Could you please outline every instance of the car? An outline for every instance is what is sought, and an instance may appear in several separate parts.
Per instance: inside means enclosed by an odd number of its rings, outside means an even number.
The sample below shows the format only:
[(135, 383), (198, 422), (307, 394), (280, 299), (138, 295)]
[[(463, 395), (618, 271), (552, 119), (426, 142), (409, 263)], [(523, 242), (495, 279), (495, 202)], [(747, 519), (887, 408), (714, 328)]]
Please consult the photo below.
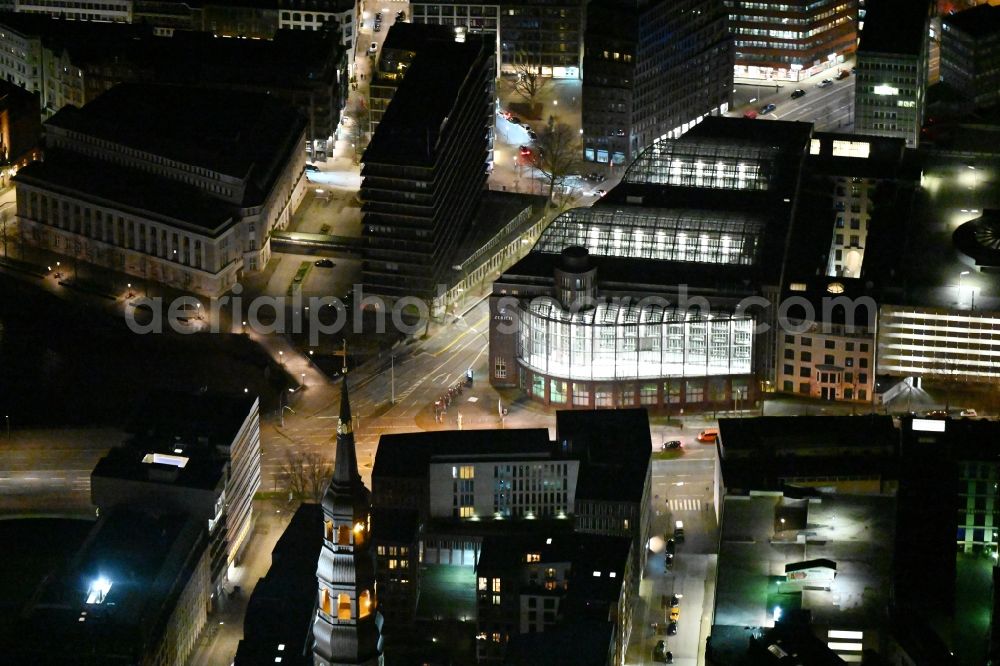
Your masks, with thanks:
[(718, 437), (718, 429), (714, 428), (709, 428), (701, 431), (696, 438), (698, 442), (705, 443), (715, 443)]
[(675, 539), (671, 538), (666, 541), (666, 551), (667, 555), (674, 555), (676, 550), (676, 543)]
[(803, 97), (806, 93), (806, 91), (802, 89), (796, 89), (790, 95), (791, 99), (797, 99)]
[(369, 55), (373, 55), (377, 53), (378, 47), (378, 43), (374, 41), (372, 41), (368, 49), (368, 53)]
[(841, 80), (850, 76), (850, 72), (846, 70), (842, 69), (841, 68), (835, 78), (837, 80)]
[(961, 410), (960, 415), (963, 417), (977, 417), (978, 415), (975, 409), (970, 408)]
[(521, 145), (523, 146), (519, 146), (519, 153), (522, 158), (530, 158), (532, 154), (531, 148)]
[(770, 103), (760, 108), (760, 114), (765, 115), (772, 112), (776, 109), (776, 104)]
[(819, 88), (825, 88), (831, 86), (834, 82), (830, 79), (824, 79), (816, 86)]
[(405, 11), (401, 10), (396, 13), (396, 20), (399, 21), (405, 21), (406, 17), (406, 15)]
[(606, 190), (602, 189), (597, 189), (595, 190), (594, 191), (594, 195), (598, 197), (602, 197), (606, 195), (607, 194)]
[(510, 114), (506, 119), (511, 123), (515, 125), (521, 125), (521, 121), (522, 122), (520, 118), (512, 114)]
[(674, 449), (678, 449), (682, 447), (682, 442), (678, 440), (671, 440), (661, 444), (661, 451), (664, 451)]
[(683, 596), (682, 594), (671, 594), (670, 606), (678, 606)]
[(332, 268), (336, 265), (329, 259), (320, 259), (313, 264), (317, 267), (326, 268)]
[(682, 543), (684, 540), (684, 530), (683, 521), (677, 520), (675, 523), (675, 528), (673, 538), (678, 543)]
[(306, 163), (308, 164), (305, 165), (305, 170), (308, 171), (313, 172), (317, 172), (321, 170), (315, 165)]
[(747, 110), (749, 111), (744, 112), (743, 117), (747, 119), (755, 119), (758, 117), (758, 113), (756, 111), (752, 110)]
[(537, 134), (533, 129), (529, 128), (526, 128), (527, 133), (529, 137), (532, 141), (536, 141), (538, 137), (537, 138)]
[(671, 621), (667, 628), (667, 635), (676, 635), (677, 631), (677, 621)]
[(673, 653), (669, 650), (664, 653), (664, 662), (668, 664), (672, 664), (673, 662)]
[(373, 31), (377, 33), (381, 31), (381, 24), (380, 22), (376, 22), (374, 26)]
[(606, 181), (606, 176), (598, 172), (591, 172), (586, 175), (585, 179), (591, 182), (600, 183)]
[(680, 611), (679, 607), (672, 607), (669, 612), (669, 619), (673, 622), (679, 621)]
[(666, 558), (665, 564), (667, 569), (671, 569), (673, 564), (674, 556), (675, 555), (667, 553)]

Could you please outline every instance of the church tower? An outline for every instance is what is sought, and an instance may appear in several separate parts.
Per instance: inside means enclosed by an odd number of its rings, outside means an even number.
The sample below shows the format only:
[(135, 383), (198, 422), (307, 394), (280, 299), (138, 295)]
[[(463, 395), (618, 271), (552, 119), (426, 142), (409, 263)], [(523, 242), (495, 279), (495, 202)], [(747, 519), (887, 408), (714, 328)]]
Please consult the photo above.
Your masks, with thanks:
[(322, 501), (324, 517), (324, 540), (317, 567), (318, 595), (316, 616), (313, 625), (313, 650), (315, 666), (382, 666), (382, 618), (377, 609), (375, 583), (375, 559), (370, 544), (370, 492), (363, 484), (358, 471), (346, 375), (343, 380), (337, 437), (334, 475)]

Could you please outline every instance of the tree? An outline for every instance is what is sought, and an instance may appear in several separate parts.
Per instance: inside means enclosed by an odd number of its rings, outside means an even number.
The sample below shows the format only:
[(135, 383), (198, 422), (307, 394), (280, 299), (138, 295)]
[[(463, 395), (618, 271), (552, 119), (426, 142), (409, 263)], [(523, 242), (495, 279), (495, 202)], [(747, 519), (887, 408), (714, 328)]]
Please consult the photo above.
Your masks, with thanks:
[(364, 152), (366, 133), (369, 128), (370, 118), (370, 113), (366, 105), (362, 104), (358, 105), (348, 129), (349, 139), (353, 143), (356, 163)]
[(533, 105), (541, 94), (548, 86), (550, 79), (541, 75), (537, 66), (528, 62), (522, 53), (516, 60), (514, 67), (516, 77), (513, 84), (513, 90), (527, 102)]
[(333, 473), (332, 465), (315, 452), (297, 452), (286, 449), (285, 458), (279, 470), (279, 474), (284, 483), (284, 488), (289, 494), (290, 499), (319, 502), (322, 498), (329, 481)]
[(533, 160), (534, 166), (542, 172), (548, 184), (548, 201), (552, 202), (556, 187), (562, 184), (566, 177), (579, 168), (581, 151), (579, 133), (564, 123), (558, 123), (554, 117), (550, 116), (547, 124), (538, 134), (538, 138), (535, 143), (536, 149)]

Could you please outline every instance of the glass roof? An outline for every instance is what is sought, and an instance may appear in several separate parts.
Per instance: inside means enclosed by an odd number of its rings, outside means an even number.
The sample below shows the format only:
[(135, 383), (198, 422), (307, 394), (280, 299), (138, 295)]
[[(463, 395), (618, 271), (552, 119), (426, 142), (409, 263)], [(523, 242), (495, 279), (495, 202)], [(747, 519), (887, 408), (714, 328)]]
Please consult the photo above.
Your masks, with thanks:
[(627, 169), (623, 182), (637, 184), (655, 184), (720, 189), (751, 190), (768, 190), (774, 169), (773, 165), (778, 153), (778, 148), (747, 142), (738, 142), (731, 139), (699, 138), (682, 138), (676, 139), (658, 139), (643, 151)]
[(680, 309), (667, 303), (650, 302), (645, 299), (635, 302), (622, 302), (614, 300), (596, 302), (595, 307), (574, 311), (564, 309), (555, 299), (545, 298), (536, 298), (531, 300), (528, 307), (532, 313), (546, 319), (590, 325), (662, 324), (667, 323), (702, 322), (713, 320), (750, 319), (749, 314), (739, 317), (727, 312), (704, 312), (697, 308)]
[(609, 208), (573, 208), (559, 215), (542, 234), (532, 251), (557, 254), (569, 246), (585, 246), (592, 255), (651, 259), (669, 261), (745, 265), (752, 265), (757, 257), (759, 241), (764, 225), (763, 220), (738, 212), (640, 208), (617, 210)]

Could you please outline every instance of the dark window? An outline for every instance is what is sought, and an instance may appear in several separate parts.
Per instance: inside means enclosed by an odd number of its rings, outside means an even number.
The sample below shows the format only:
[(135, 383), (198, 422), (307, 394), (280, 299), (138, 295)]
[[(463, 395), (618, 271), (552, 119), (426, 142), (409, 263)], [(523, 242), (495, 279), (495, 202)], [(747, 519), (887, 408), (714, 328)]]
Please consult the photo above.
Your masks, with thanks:
[(836, 344), (834, 340), (826, 340), (825, 343), (825, 348), (828, 349), (834, 349), (836, 348)]
[(860, 357), (858, 360), (860, 369), (861, 368), (867, 368), (868, 366), (868, 358), (866, 357)]
[(804, 345), (805, 346), (811, 346), (812, 342), (811, 338), (802, 336), (800, 339), (800, 344)]
[(787, 375), (790, 375), (794, 373), (794, 369), (792, 365), (786, 363), (783, 367), (783, 373)]
[(783, 382), (783, 390), (787, 392), (791, 392), (794, 391), (793, 382), (789, 380), (787, 380)]
[(867, 373), (859, 373), (859, 382), (865, 384), (867, 383)]
[(846, 351), (854, 351), (854, 343), (852, 342), (846, 342), (845, 345)]
[(807, 382), (801, 382), (799, 385), (799, 392), (804, 394), (808, 394), (810, 391), (810, 384)]
[(799, 376), (807, 378), (811, 376), (811, 368), (807, 367), (802, 367), (799, 371)]
[(802, 361), (811, 362), (811, 352), (806, 351), (802, 351), (804, 352), (801, 352), (801, 359)]
[(794, 350), (790, 349), (785, 349), (784, 352), (784, 358), (790, 360), (794, 360)]
[(863, 352), (867, 352), (869, 347), (867, 343), (861, 343), (860, 346), (860, 351)]
[(824, 363), (828, 365), (833, 365), (834, 363), (834, 355), (825, 355), (824, 358)]

